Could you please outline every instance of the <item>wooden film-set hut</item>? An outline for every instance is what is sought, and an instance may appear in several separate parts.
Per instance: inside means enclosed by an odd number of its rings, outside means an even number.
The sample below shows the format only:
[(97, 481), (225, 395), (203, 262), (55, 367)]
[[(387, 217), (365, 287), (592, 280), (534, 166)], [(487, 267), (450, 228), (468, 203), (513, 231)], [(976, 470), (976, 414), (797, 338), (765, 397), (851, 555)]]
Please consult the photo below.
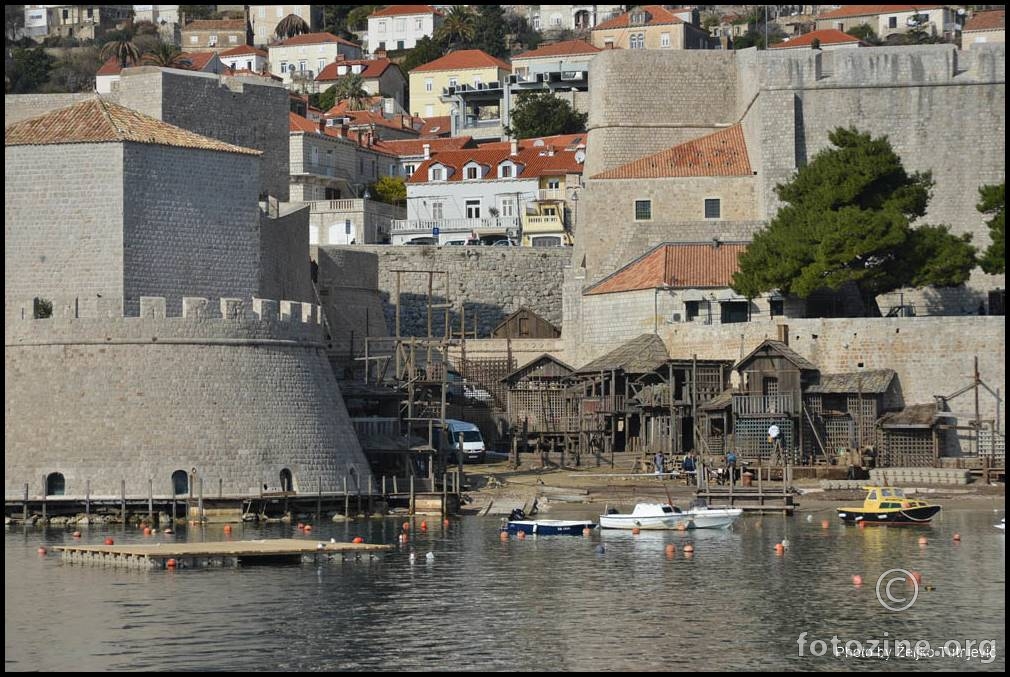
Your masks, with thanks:
[(803, 451), (807, 458), (830, 457), (842, 450), (863, 449), (877, 444), (877, 420), (886, 413), (901, 410), (903, 402), (896, 373), (888, 368), (851, 373), (821, 374), (819, 382), (808, 387), (804, 393), (804, 418)]

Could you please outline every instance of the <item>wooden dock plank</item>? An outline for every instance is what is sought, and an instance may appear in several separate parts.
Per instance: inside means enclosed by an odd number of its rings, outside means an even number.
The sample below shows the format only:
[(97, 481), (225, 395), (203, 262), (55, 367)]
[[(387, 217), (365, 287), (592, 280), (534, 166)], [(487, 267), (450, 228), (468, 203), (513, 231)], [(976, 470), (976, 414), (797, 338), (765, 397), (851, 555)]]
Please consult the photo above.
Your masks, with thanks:
[(334, 553), (346, 553), (350, 552), (373, 553), (387, 552), (393, 549), (392, 545), (342, 542), (336, 543), (305, 539), (271, 539), (263, 540), (203, 542), (195, 543), (167, 543), (111, 545), (81, 545), (55, 546), (54, 550), (61, 552), (117, 555), (122, 556), (165, 558), (213, 557), (264, 557), (315, 553), (319, 552)]

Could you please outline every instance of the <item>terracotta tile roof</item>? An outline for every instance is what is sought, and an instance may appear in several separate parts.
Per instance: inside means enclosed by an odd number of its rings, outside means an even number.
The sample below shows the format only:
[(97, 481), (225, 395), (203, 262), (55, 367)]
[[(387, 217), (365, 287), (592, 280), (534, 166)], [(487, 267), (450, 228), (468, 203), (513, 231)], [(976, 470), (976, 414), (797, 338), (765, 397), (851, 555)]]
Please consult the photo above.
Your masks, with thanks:
[(449, 136), (451, 133), (451, 116), (436, 116), (423, 119), (423, 125), (419, 131), (422, 137), (436, 137)]
[(252, 55), (268, 58), (268, 52), (250, 45), (241, 45), (219, 53), (221, 57)]
[[(119, 58), (112, 55), (98, 70), (95, 76), (103, 76), (116, 75), (120, 73), (122, 69)], [(128, 67), (133, 67), (143, 65), (139, 63), (128, 63)]]
[(452, 52), (438, 59), (413, 69), (410, 73), (454, 70), (492, 68), (498, 68), (511, 72), (511, 65), (478, 49), (471, 49)]
[(225, 20), (195, 20), (188, 23), (181, 29), (184, 31), (245, 31), (247, 27), (245, 19), (227, 19)]
[(293, 112), (289, 112), (289, 132), (318, 133), (320, 132), (320, 128), (318, 124), (311, 121), (304, 117)]
[(328, 32), (319, 32), (315, 33), (308, 33), (295, 36), (274, 44), (272, 46), (280, 46), (287, 47), (292, 46), (311, 45), (335, 43), (347, 45), (360, 48), (360, 45)]
[(833, 28), (814, 31), (769, 46), (770, 49), (779, 49), (802, 48), (811, 47), (814, 40), (819, 40), (821, 45), (862, 44), (861, 40), (853, 36)]
[(443, 138), (425, 139), (381, 140), (373, 145), (388, 153), (399, 156), (416, 156), (423, 155), (425, 145), (429, 145), (429, 151), (432, 156), (445, 151), (458, 150), (474, 147), (473, 139), (469, 136)]
[(219, 56), (214, 52), (183, 52), (182, 56), (190, 61), (190, 65), (184, 69), (188, 70), (202, 71), (213, 61)]
[(739, 270), (738, 258), (747, 248), (747, 243), (722, 243), (716, 246), (712, 243), (678, 243), (660, 245), (584, 291), (586, 295), (611, 293), (650, 289), (667, 286), (677, 288), (730, 288), (733, 274)]
[(378, 17), (408, 15), (427, 14), (436, 14), (441, 15), (442, 13), (434, 7), (427, 5), (392, 5), (375, 11), (368, 17)]
[(963, 31), (988, 30), (1001, 30), (1005, 29), (1005, 8), (1000, 10), (980, 11), (973, 14), (964, 26)]
[(830, 19), (877, 15), (882, 14), (932, 10), (945, 7), (945, 5), (846, 5), (837, 9), (824, 13), (820, 14), (816, 17), (818, 20), (825, 19)]
[(596, 175), (593, 179), (630, 179), (703, 176), (744, 176), (752, 173), (741, 123), (728, 128), (657, 153)]
[(218, 151), (252, 155), (262, 155), (260, 151), (229, 144), (179, 128), (101, 98), (98, 97), (13, 124), (5, 129), (5, 146), (70, 144), (75, 143), (131, 142)]
[(583, 40), (569, 40), (565, 41), (543, 46), (516, 56), (512, 57), (513, 61), (520, 59), (536, 58), (557, 56), (574, 55), (594, 54), (603, 51)]
[(399, 114), (387, 119), (382, 113), (374, 110), (346, 110), (347, 102), (341, 102), (326, 112), (326, 117), (348, 117), (350, 126), (372, 125), (409, 132), (416, 135), (417, 131), (414, 126), (414, 118)]
[[(662, 6), (656, 5), (651, 5), (647, 6), (643, 6), (635, 11), (644, 11), (650, 15), (645, 25), (651, 26), (684, 23), (681, 19)], [(625, 13), (596, 25), (592, 30), (608, 30), (622, 28), (627, 28), (631, 26), (630, 21), (631, 12), (625, 12)]]
[(510, 148), (506, 145), (496, 143), (489, 147), (484, 146), (459, 150), (445, 150), (420, 165), (408, 181), (410, 183), (428, 183), (428, 168), (434, 165), (442, 165), (451, 169), (446, 181), (455, 182), (464, 180), (463, 167), (472, 162), (491, 168), (490, 174), (484, 178), (489, 179), (497, 176), (496, 167), (505, 160), (511, 160), (521, 166), (514, 178), (523, 179), (542, 176), (555, 176), (565, 174), (582, 174), (583, 164), (577, 161), (574, 152), (555, 148), (553, 154), (548, 151), (552, 146), (520, 148), (516, 155), (512, 157)]
[[(329, 116), (335, 116), (339, 115), (343, 116), (360, 111), (349, 110), (347, 106), (351, 105), (349, 100), (343, 100), (338, 102), (324, 113)], [(368, 107), (367, 110), (377, 111), (381, 111), (382, 101), (382, 96), (373, 96), (363, 100), (364, 104)]]
[[(524, 139), (518, 140), (518, 149), (523, 150), (550, 147), (557, 149), (575, 150), (586, 147), (587, 133), (576, 133), (572, 134), (557, 135)], [(481, 149), (510, 149), (511, 141), (497, 141), (495, 142), (486, 142), (479, 145)]]
[(394, 64), (388, 59), (375, 59), (371, 60), (348, 60), (337, 62), (332, 62), (326, 65), (319, 73), (315, 79), (318, 81), (335, 81), (344, 76), (338, 75), (338, 66), (347, 66), (349, 75), (350, 68), (355, 65), (361, 65), (365, 67), (359, 74), (365, 79), (378, 78), (389, 68)]

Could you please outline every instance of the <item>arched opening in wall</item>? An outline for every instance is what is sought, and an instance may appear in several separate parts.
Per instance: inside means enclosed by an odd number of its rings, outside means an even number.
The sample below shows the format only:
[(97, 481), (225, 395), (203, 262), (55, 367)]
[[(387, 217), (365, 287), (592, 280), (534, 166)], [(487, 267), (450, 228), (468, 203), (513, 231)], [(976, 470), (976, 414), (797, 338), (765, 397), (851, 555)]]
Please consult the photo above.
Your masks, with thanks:
[(47, 475), (46, 480), (46, 496), (61, 496), (65, 494), (65, 478), (63, 474), (58, 472), (54, 472)]
[(178, 470), (173, 472), (171, 477), (172, 479), (173, 495), (184, 495), (188, 493), (189, 489), (189, 478), (188, 473), (184, 470)]
[(293, 475), (290, 469), (285, 468), (280, 471), (280, 482), (281, 490), (285, 492), (293, 492), (294, 490)]

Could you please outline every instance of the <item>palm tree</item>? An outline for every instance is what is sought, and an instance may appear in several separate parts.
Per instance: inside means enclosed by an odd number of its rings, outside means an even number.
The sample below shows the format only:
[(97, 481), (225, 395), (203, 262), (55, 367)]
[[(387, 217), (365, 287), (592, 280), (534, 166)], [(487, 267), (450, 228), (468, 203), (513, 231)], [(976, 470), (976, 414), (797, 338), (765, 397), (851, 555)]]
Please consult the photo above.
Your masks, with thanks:
[(341, 77), (334, 86), (335, 100), (338, 102), (348, 100), (348, 110), (364, 110), (367, 106), (367, 102), (370, 98), (370, 94), (364, 88), (364, 80), (360, 74), (353, 73)]
[(302, 34), (309, 33), (310, 28), (304, 19), (297, 15), (293, 14), (289, 14), (279, 22), (275, 28), (275, 36), (280, 40), (293, 37)]
[(191, 60), (180, 50), (173, 45), (164, 43), (159, 43), (155, 49), (144, 54), (142, 60), (145, 64), (162, 67), (173, 68), (189, 68), (192, 64)]
[(116, 57), (121, 68), (125, 68), (129, 65), (136, 64), (140, 61), (140, 50), (132, 40), (126, 37), (123, 37), (106, 43), (101, 47), (100, 55), (104, 61), (112, 57)]
[(449, 11), (439, 29), (439, 37), (445, 41), (450, 47), (471, 41), (475, 37), (476, 29), (475, 15), (467, 6), (455, 5)]

